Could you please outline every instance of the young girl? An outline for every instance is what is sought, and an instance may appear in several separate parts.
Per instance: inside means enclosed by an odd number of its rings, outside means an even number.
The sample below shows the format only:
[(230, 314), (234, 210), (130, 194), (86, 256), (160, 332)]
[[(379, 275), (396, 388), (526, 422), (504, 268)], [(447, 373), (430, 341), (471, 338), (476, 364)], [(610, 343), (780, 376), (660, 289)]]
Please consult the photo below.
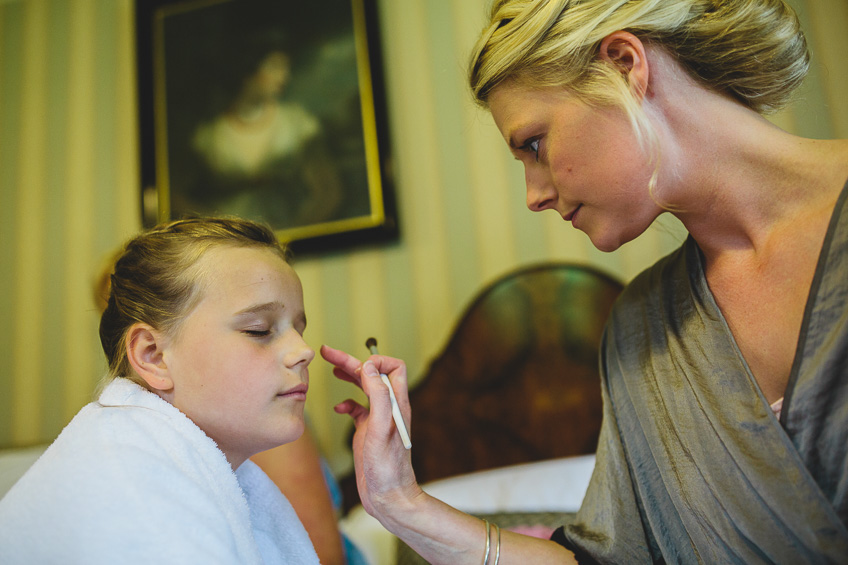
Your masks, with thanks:
[(296, 440), (304, 430), (304, 405), (308, 387), (308, 366), (315, 354), (301, 337), (306, 325), (301, 284), (272, 232), (261, 225), (234, 219), (191, 219), (160, 226), (131, 240), (116, 264), (108, 304), (100, 323), (101, 342), (109, 363), (109, 379), (98, 400), (84, 407), (45, 453), (0, 503), (0, 563), (319, 563), (311, 542), (287, 500), (269, 478), (247, 458), (257, 453)]

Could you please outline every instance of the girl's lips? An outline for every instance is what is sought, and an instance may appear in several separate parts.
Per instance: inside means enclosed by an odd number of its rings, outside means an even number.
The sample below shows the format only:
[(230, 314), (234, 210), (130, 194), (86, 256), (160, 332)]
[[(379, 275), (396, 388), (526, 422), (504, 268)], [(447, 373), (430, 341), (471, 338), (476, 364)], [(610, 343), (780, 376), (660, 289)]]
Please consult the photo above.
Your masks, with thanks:
[(290, 389), (277, 395), (278, 397), (287, 398), (292, 398), (305, 399), (309, 385), (301, 384)]

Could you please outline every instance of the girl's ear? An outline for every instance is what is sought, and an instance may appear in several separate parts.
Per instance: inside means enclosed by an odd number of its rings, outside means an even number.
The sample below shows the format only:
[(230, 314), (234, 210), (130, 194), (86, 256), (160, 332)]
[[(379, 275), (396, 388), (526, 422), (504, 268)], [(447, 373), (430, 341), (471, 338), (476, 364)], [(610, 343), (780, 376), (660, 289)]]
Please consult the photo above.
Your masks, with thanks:
[(599, 55), (601, 59), (610, 63), (617, 68), (624, 74), (634, 95), (639, 100), (643, 99), (648, 90), (649, 78), (649, 69), (645, 46), (639, 38), (627, 31), (616, 31), (604, 38), (599, 49)]
[(164, 359), (164, 338), (160, 333), (147, 324), (141, 323), (135, 323), (128, 331), (126, 343), (128, 360), (135, 371), (153, 390), (167, 392), (173, 388), (173, 382)]

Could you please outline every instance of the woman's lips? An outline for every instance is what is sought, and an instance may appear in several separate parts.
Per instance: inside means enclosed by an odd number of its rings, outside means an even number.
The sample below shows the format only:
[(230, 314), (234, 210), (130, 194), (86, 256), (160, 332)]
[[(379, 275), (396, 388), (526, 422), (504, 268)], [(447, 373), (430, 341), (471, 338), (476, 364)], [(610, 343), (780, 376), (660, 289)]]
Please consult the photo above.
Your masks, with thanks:
[(568, 214), (562, 218), (565, 219), (563, 220), (570, 222), (572, 221), (575, 215), (582, 206), (582, 205), (583, 204), (579, 205)]

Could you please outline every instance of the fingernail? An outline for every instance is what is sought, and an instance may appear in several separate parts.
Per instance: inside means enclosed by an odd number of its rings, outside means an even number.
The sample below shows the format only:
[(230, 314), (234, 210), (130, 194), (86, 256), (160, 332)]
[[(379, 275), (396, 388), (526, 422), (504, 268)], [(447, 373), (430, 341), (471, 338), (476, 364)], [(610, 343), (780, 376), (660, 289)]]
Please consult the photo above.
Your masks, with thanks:
[(379, 374), (374, 363), (370, 361), (366, 361), (363, 367), (363, 373), (365, 376), (374, 377), (378, 376)]

